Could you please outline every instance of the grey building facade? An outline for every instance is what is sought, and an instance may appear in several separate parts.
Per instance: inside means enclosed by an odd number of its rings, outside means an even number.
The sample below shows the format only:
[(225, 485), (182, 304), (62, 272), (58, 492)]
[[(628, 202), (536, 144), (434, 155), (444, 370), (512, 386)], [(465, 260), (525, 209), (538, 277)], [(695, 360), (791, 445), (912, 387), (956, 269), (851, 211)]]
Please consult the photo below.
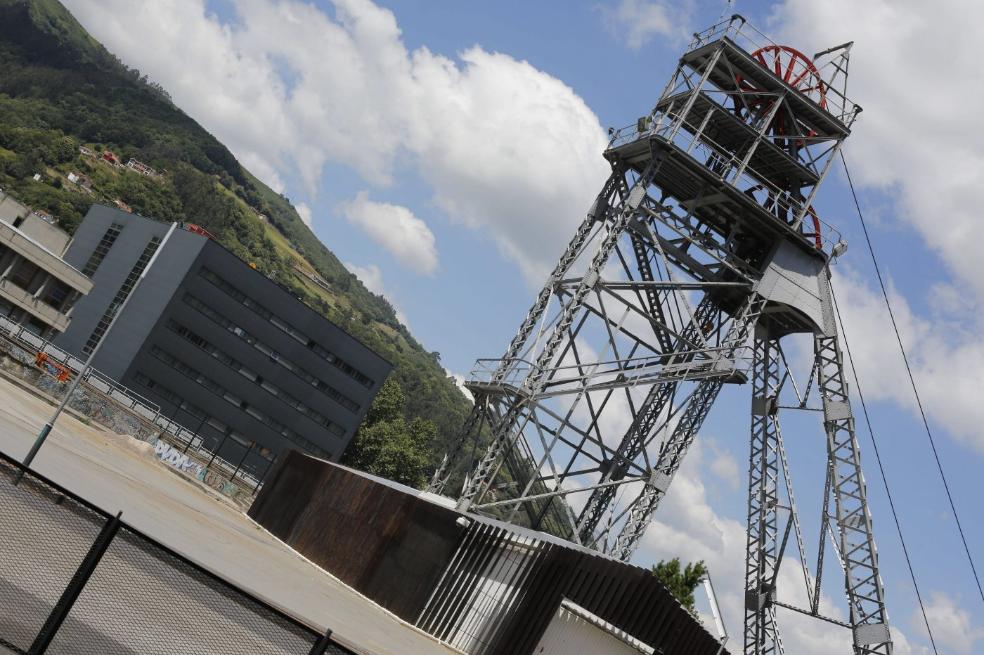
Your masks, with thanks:
[[(160, 405), (163, 413), (200, 434), (207, 448), (255, 473), (262, 474), (279, 452), (292, 447), (323, 458), (337, 460), (352, 437), (392, 365), (206, 236), (180, 228), (174, 231), (97, 355), (93, 366)], [(114, 312), (163, 241), (170, 225), (95, 204), (82, 222), (64, 258), (91, 277), (94, 285), (90, 294), (76, 305), (70, 328), (56, 340), (58, 346), (85, 357), (105, 333)]]

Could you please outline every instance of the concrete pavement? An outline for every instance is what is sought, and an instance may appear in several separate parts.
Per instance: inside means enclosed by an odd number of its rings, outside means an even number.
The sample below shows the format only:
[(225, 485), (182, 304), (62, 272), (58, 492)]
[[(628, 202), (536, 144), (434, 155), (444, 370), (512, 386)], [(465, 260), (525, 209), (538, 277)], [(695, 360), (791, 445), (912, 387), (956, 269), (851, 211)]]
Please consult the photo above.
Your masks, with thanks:
[[(339, 642), (371, 655), (452, 655), (458, 652), (409, 625), (307, 561), (251, 521), (228, 502), (212, 496), (193, 482), (174, 474), (133, 445), (131, 440), (85, 424), (70, 416), (63, 416), (34, 463), (37, 471), (111, 514), (121, 510), (125, 521), (193, 561), (320, 631), (331, 627)], [(53, 406), (5, 380), (0, 380), (0, 451), (21, 460)]]

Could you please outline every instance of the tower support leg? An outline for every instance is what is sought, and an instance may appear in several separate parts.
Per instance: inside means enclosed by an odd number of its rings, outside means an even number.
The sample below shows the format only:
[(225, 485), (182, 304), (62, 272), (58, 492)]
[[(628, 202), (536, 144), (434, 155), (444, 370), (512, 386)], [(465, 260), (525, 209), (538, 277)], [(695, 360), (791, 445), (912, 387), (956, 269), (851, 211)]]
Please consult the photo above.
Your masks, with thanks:
[(760, 328), (755, 336), (753, 351), (751, 426), (745, 579), (744, 649), (745, 655), (771, 655), (778, 652), (778, 634), (774, 619), (775, 581), (778, 533), (777, 522), (779, 455), (777, 416), (778, 405), (777, 397), (780, 380), (780, 361), (775, 342)]
[(878, 561), (855, 427), (844, 370), (842, 353), (836, 336), (817, 335), (813, 341), (818, 364), (819, 387), (822, 397), (828, 457), (840, 554), (843, 560), (855, 655), (890, 655), (893, 651), (884, 599), (884, 590), (878, 567)]

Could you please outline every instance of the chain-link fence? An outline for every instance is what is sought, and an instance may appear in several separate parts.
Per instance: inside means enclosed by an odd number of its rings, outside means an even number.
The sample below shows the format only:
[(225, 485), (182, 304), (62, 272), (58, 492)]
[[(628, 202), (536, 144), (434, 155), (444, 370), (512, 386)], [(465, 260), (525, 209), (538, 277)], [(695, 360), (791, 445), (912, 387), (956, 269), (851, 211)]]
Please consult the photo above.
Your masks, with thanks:
[(317, 654), (352, 655), (349, 651), (304, 625), (200, 567), (126, 524), (119, 515), (113, 517), (0, 454), (0, 654), (6, 649), (22, 655), (76, 655), (80, 653), (107, 655), (298, 655)]

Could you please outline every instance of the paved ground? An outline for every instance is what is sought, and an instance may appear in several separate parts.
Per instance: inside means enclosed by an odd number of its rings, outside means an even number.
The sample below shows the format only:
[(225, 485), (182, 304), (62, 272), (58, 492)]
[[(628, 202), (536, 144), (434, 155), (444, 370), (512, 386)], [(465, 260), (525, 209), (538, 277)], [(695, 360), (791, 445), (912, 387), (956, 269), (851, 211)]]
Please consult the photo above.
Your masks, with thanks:
[[(411, 627), (323, 571), (311, 565), (230, 505), (205, 492), (201, 487), (178, 476), (130, 446), (121, 438), (84, 424), (66, 414), (35, 461), (37, 471), (112, 514), (121, 510), (125, 521), (201, 565), (320, 630), (331, 627), (341, 642), (373, 655), (452, 655), (455, 651)], [(48, 403), (0, 378), (0, 451), (21, 460), (41, 425), (53, 409)], [(150, 621), (167, 602), (149, 603)], [(212, 625), (217, 619), (200, 616), (203, 625)], [(16, 581), (0, 581), (16, 585)]]

